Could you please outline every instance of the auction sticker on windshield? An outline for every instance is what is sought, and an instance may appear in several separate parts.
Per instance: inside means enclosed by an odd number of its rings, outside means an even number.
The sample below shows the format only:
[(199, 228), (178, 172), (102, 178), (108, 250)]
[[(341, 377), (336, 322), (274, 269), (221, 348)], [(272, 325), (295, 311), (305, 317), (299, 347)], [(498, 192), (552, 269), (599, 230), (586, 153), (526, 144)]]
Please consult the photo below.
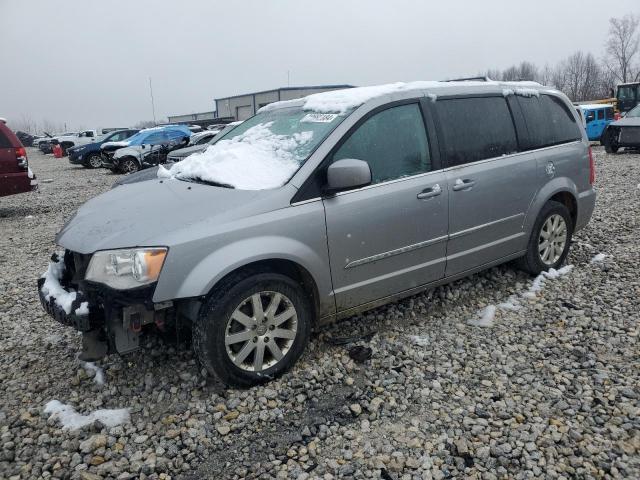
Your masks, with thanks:
[(311, 113), (310, 113), (301, 118), (301, 122), (306, 123), (329, 123), (333, 121), (338, 115), (338, 114)]

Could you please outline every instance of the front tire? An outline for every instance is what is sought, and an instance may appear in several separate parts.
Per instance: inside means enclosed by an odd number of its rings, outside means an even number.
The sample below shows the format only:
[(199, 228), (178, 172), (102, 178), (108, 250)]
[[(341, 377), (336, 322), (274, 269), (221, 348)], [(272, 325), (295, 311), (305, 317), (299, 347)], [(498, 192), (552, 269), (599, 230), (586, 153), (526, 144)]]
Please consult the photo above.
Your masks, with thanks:
[(202, 307), (197, 321), (193, 328), (193, 343), (195, 352), (200, 362), (209, 373), (218, 377), (227, 384), (243, 387), (247, 387), (263, 383), (279, 376), (291, 368), (302, 354), (309, 340), (312, 320), (312, 313), (308, 299), (300, 285), (287, 276), (273, 273), (260, 273), (237, 278), (230, 278), (212, 292)]
[(94, 169), (102, 166), (102, 158), (100, 154), (98, 153), (94, 153), (89, 155), (84, 164), (85, 167)]
[(612, 129), (608, 129), (605, 133), (604, 139), (603, 144), (604, 142), (605, 153), (617, 153), (619, 149), (617, 140), (617, 136)]
[(140, 170), (140, 166), (138, 162), (134, 158), (130, 157), (127, 157), (119, 161), (119, 171), (125, 174), (129, 174), (138, 172)]
[(556, 201), (549, 201), (544, 205), (537, 218), (527, 247), (527, 254), (517, 261), (518, 267), (534, 275), (539, 275), (542, 271), (546, 271), (552, 268), (557, 269), (564, 263), (569, 252), (574, 225), (570, 213), (566, 206)]

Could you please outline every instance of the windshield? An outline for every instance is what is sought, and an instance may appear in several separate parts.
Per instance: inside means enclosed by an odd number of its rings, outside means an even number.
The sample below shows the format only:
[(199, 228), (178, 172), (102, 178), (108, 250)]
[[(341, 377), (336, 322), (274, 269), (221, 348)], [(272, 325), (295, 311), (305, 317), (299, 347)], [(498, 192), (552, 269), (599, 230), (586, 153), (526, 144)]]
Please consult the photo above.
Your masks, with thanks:
[(345, 117), (345, 115), (306, 112), (300, 106), (263, 111), (227, 132), (216, 137), (217, 141), (203, 152), (194, 154), (172, 165), (170, 169), (160, 168), (159, 176), (191, 181), (196, 181), (246, 190), (258, 190), (279, 187), (286, 183), (304, 163), (315, 149)]
[(640, 118), (640, 105), (637, 106), (629, 111), (626, 116), (629, 117), (636, 118)]

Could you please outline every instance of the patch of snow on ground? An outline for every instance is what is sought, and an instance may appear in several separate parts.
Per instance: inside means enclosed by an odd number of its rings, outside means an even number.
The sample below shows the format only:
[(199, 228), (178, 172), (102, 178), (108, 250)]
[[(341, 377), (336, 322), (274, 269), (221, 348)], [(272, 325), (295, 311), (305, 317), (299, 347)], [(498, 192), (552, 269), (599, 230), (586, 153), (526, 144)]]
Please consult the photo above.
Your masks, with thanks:
[(42, 287), (42, 291), (45, 295), (45, 299), (49, 301), (52, 296), (54, 298), (57, 305), (64, 310), (67, 315), (71, 312), (72, 304), (78, 294), (75, 291), (69, 292), (62, 287), (59, 280), (63, 275), (64, 271), (64, 264), (62, 260), (64, 253), (58, 253), (58, 262), (51, 261), (46, 272), (42, 276), (45, 280)]
[(70, 430), (76, 430), (92, 423), (98, 420), (106, 426), (110, 428), (126, 423), (130, 421), (129, 409), (102, 409), (94, 411), (87, 415), (83, 415), (77, 412), (72, 406), (63, 404), (57, 400), (50, 400), (45, 407), (44, 412), (50, 414), (50, 418), (58, 420), (61, 424), (63, 429)]
[(299, 169), (299, 161), (296, 157), (295, 150), (310, 141), (313, 135), (311, 131), (297, 133), (292, 136), (276, 134), (270, 131), (271, 122), (254, 126), (241, 135), (228, 140), (219, 141), (202, 152), (191, 155), (185, 159), (172, 165), (168, 170), (161, 165), (157, 173), (160, 178), (196, 179), (226, 185), (245, 190), (259, 190), (280, 187)]
[(598, 263), (603, 262), (607, 255), (602, 253), (599, 253), (593, 257), (590, 262), (591, 263)]
[(528, 291), (523, 294), (523, 297), (527, 298), (532, 299), (536, 297), (538, 292), (540, 292), (548, 279), (556, 279), (560, 277), (569, 273), (573, 269), (573, 265), (567, 265), (557, 270), (553, 268), (546, 272), (543, 272), (535, 278), (531, 286)]
[(410, 338), (413, 343), (418, 346), (425, 347), (429, 345), (430, 345), (430, 339), (428, 335), (414, 335), (410, 336)]
[(32, 219), (34, 218), (33, 215), (29, 215), (25, 216), (25, 219)]
[(507, 300), (506, 302), (503, 302), (498, 305), (498, 308), (503, 310), (516, 311), (521, 309), (522, 307), (519, 300), (517, 295), (511, 295)]
[(87, 372), (95, 372), (94, 378), (94, 382), (99, 385), (104, 385), (105, 381), (103, 369), (91, 362), (87, 362), (81, 361), (80, 363)]
[(480, 311), (477, 318), (467, 320), (467, 324), (474, 326), (483, 327), (489, 327), (493, 326), (496, 310), (496, 305), (489, 305)]

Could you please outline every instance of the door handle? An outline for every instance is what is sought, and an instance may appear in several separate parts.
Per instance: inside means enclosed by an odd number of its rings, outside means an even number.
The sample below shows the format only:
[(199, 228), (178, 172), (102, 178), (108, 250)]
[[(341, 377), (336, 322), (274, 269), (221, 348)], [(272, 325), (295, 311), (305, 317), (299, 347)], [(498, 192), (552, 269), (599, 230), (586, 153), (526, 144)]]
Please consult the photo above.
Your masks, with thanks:
[(417, 198), (423, 200), (421, 199), (426, 199), (434, 197), (439, 195), (443, 192), (439, 184), (436, 184), (431, 187), (426, 188), (421, 192), (417, 194)]
[(469, 190), (475, 185), (475, 181), (474, 181), (470, 179), (458, 179), (460, 178), (456, 179), (452, 188), (455, 191)]

